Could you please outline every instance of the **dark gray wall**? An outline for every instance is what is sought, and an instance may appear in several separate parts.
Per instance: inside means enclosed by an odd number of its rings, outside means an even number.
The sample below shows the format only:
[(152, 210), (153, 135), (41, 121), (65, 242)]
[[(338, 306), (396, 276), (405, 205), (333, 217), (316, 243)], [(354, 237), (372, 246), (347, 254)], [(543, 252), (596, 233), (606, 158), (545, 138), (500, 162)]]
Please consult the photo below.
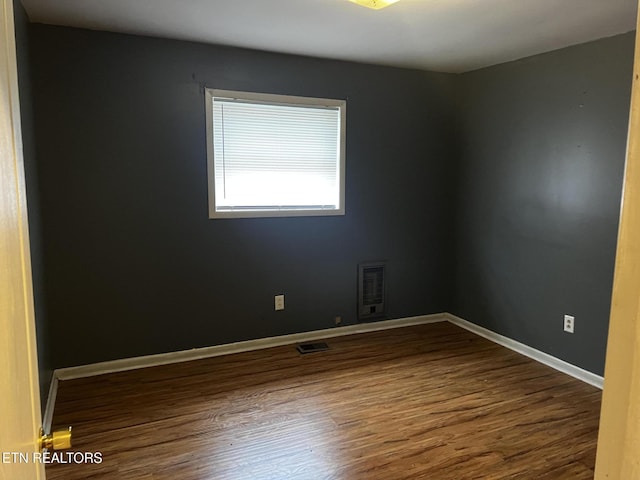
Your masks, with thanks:
[[(335, 315), (342, 315), (347, 324), (355, 322), (357, 264), (362, 261), (387, 260), (388, 318), (395, 318), (449, 310), (452, 220), (449, 194), (452, 178), (449, 76), (428, 73), (74, 29), (32, 25), (33, 81), (45, 255), (47, 305), (52, 361), (55, 368), (331, 327)], [(345, 217), (212, 220), (207, 218), (205, 116), (203, 87), (348, 99)], [(274, 313), (273, 296), (286, 294), (286, 311)]]
[(49, 341), (46, 318), (47, 313), (44, 294), (45, 286), (43, 262), (43, 252), (36, 158), (34, 125), (29, 54), (29, 23), (26, 13), (19, 0), (13, 0), (19, 86), (19, 94), (21, 110), (21, 125), (23, 141), (23, 150), (27, 191), (28, 216), (30, 243), (36, 328), (41, 403), (44, 408), (46, 402), (52, 373), (51, 363), (49, 357)]
[[(627, 130), (633, 58), (634, 37), (632, 33), (569, 48), (459, 76), (460, 135), (455, 296), (453, 312), (473, 322), (596, 373), (603, 374)], [(563, 314), (577, 317), (573, 336), (562, 332)]]
[[(389, 318), (448, 311), (596, 373), (603, 371), (625, 147), (633, 54), (633, 34), (627, 34), (457, 76), (371, 66), (180, 42), (38, 25), (29, 27), (41, 197), (47, 324), (54, 368), (331, 327), (336, 314), (355, 323), (357, 262), (383, 259), (387, 261)], [(213, 220), (207, 219), (205, 120), (203, 87), (348, 99), (346, 217)], [(562, 333), (562, 315), (576, 315), (576, 334)], [(273, 294), (286, 293), (286, 311), (273, 312)]]

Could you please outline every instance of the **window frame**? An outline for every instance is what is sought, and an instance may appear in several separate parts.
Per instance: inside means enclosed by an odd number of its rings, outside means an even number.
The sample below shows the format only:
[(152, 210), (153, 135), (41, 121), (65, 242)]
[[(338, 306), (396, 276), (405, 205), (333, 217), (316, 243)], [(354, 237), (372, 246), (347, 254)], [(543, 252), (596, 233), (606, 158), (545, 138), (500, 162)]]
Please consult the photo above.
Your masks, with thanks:
[[(206, 119), (208, 206), (210, 219), (239, 218), (288, 217), (311, 216), (334, 216), (345, 215), (346, 131), (346, 100), (249, 92), (209, 88), (205, 88)], [(217, 211), (215, 193), (215, 170), (213, 108), (213, 100), (217, 97), (272, 105), (322, 107), (339, 108), (339, 131), (338, 184), (339, 192), (338, 199), (339, 205), (334, 209), (308, 208), (296, 208), (288, 207), (270, 209)]]

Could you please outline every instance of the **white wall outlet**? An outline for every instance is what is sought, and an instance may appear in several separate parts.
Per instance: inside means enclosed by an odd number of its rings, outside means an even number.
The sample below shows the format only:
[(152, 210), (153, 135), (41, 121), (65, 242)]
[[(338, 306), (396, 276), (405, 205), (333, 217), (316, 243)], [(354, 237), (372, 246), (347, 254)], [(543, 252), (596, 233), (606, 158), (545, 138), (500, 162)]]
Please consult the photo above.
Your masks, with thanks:
[(285, 309), (284, 302), (284, 295), (276, 295), (274, 298), (275, 309), (276, 311), (283, 310)]
[(574, 333), (574, 327), (575, 317), (570, 315), (564, 315), (564, 331), (570, 333)]

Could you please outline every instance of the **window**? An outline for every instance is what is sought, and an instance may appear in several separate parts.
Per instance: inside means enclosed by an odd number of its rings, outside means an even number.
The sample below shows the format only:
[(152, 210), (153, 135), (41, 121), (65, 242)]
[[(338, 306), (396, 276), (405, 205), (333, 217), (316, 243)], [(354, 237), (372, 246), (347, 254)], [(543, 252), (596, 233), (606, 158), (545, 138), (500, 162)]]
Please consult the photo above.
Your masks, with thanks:
[(283, 216), (344, 215), (345, 129), (346, 101), (264, 94), (206, 89), (209, 202), (209, 218)]

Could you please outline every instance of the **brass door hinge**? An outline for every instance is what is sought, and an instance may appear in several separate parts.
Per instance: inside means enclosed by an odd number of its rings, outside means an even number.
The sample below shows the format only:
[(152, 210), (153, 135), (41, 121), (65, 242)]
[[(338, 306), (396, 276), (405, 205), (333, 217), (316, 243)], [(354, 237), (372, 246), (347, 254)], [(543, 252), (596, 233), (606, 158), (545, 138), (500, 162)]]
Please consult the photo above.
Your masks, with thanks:
[(40, 430), (39, 447), (41, 452), (43, 449), (52, 450), (61, 450), (70, 449), (72, 446), (72, 427), (68, 427), (68, 429), (55, 431), (51, 434), (45, 435), (42, 427)]

